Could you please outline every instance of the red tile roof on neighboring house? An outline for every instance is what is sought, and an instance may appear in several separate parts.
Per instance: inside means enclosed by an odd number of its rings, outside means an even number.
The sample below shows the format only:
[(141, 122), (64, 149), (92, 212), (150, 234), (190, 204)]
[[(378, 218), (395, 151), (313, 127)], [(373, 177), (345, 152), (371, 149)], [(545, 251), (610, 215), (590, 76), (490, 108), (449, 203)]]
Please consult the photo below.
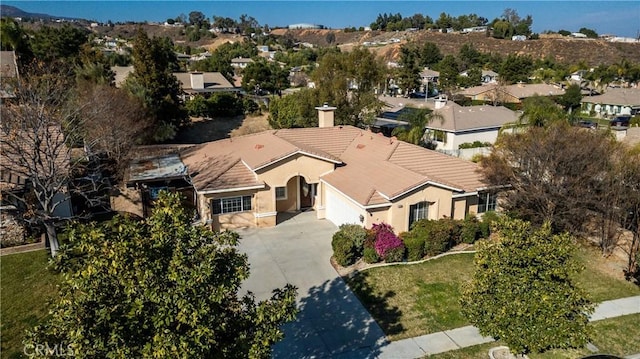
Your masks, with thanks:
[(349, 126), (334, 127), (274, 130), (197, 145), (185, 150), (181, 156), (191, 175), (194, 186), (199, 191), (218, 191), (264, 185), (257, 178), (256, 172), (294, 155), (306, 155), (337, 164), (336, 169), (320, 178), (364, 207), (389, 204), (394, 199), (422, 186), (429, 184), (446, 188), (458, 193), (472, 193), (485, 186), (477, 169), (476, 164), (413, 145), (364, 130)]

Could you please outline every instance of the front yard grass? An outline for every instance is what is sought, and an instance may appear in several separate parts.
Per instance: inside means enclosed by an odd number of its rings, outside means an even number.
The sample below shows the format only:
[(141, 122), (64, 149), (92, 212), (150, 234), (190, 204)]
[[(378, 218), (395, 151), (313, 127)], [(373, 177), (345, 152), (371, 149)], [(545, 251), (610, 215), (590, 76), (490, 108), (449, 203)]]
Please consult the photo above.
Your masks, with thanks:
[(0, 257), (0, 276), (1, 290), (0, 297), (1, 333), (0, 348), (3, 358), (24, 358), (22, 342), (25, 336), (25, 331), (42, 322), (48, 314), (50, 302), (57, 294), (57, 285), (60, 280), (59, 276), (47, 269), (49, 255), (45, 249), (31, 252), (13, 254)]
[[(473, 254), (462, 253), (446, 256), (419, 264), (411, 265), (400, 265), (374, 268), (362, 271), (347, 279), (348, 284), (381, 327), (391, 341), (462, 327), (470, 324), (462, 314), (459, 302), (463, 283), (469, 281), (473, 273)], [(618, 298), (640, 295), (640, 288), (622, 278), (621, 272), (615, 277), (611, 271), (603, 268), (603, 260), (596, 248), (579, 247), (575, 256), (586, 268), (577, 276), (576, 283), (587, 291), (595, 303)], [(398, 308), (392, 319), (385, 312), (385, 308)]]
[[(613, 354), (623, 357), (628, 355), (640, 353), (640, 341), (636, 340), (640, 337), (640, 328), (637, 324), (640, 320), (640, 314), (633, 314), (620, 317), (607, 319), (591, 323), (593, 333), (591, 342), (599, 349), (598, 353), (605, 354)], [(505, 345), (502, 341), (489, 343), (433, 355), (425, 357), (435, 359), (452, 359), (457, 358), (480, 359), (486, 359), (490, 348)], [(529, 354), (529, 359), (573, 359), (592, 354), (585, 347), (580, 349), (560, 350), (553, 350), (539, 354)]]

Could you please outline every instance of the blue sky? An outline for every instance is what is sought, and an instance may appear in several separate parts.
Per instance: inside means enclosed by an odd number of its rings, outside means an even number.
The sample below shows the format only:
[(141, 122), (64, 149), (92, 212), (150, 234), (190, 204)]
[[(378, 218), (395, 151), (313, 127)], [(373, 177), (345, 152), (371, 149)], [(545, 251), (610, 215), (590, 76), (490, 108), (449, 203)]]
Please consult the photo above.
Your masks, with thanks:
[(161, 21), (194, 11), (202, 11), (208, 19), (215, 15), (237, 19), (243, 13), (255, 17), (260, 24), (268, 24), (272, 26), (284, 26), (294, 23), (311, 23), (320, 24), (333, 28), (342, 28), (348, 26), (367, 26), (381, 13), (401, 13), (404, 17), (419, 13), (437, 18), (442, 11), (454, 16), (475, 13), (491, 20), (501, 15), (506, 8), (512, 8), (518, 11), (520, 16), (533, 15), (533, 32), (564, 29), (575, 32), (582, 27), (590, 28), (601, 34), (612, 34), (635, 37), (640, 30), (640, 1), (432, 1), (428, 0), (418, 1), (379, 1), (303, 1), (241, 1), (106, 1), (2, 1), (3, 4), (15, 6), (29, 12), (46, 13), (50, 15), (85, 18), (98, 21)]

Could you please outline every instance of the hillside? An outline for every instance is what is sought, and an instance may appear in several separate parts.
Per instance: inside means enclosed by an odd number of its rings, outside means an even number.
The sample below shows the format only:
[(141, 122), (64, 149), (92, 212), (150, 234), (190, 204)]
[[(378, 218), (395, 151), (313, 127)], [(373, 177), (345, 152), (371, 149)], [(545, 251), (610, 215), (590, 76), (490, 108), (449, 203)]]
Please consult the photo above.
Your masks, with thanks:
[(333, 33), (335, 37), (335, 44), (347, 51), (354, 46), (361, 45), (365, 42), (387, 42), (393, 38), (401, 42), (383, 45), (371, 46), (370, 49), (387, 61), (394, 61), (398, 60), (400, 46), (409, 41), (413, 41), (419, 44), (426, 42), (433, 42), (440, 48), (443, 54), (457, 54), (460, 48), (466, 43), (471, 43), (478, 51), (505, 54), (525, 54), (537, 58), (545, 58), (549, 56), (559, 62), (570, 63), (576, 63), (583, 61), (589, 65), (608, 64), (618, 62), (623, 58), (636, 63), (640, 63), (640, 43), (616, 43), (593, 39), (583, 39), (548, 37), (537, 40), (521, 41), (500, 40), (488, 37), (483, 33), (460, 34), (456, 33), (445, 34), (437, 32), (422, 31), (408, 32), (381, 32), (377, 31), (357, 32), (345, 32), (341, 30), (295, 30), (279, 29), (272, 32), (278, 35), (290, 35), (299, 41), (311, 43), (318, 46), (328, 46), (327, 38), (329, 33)]

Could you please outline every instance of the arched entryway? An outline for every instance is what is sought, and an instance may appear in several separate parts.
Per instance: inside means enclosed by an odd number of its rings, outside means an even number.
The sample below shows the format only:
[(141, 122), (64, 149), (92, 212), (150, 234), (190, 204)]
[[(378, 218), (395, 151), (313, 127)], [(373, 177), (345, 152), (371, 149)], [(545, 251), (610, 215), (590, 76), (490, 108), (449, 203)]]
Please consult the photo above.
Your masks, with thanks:
[(295, 175), (288, 180), (285, 186), (277, 187), (275, 191), (276, 201), (276, 208), (277, 212), (295, 212), (312, 208), (315, 203), (315, 197), (317, 193), (317, 183), (309, 183), (305, 177), (301, 175)]

